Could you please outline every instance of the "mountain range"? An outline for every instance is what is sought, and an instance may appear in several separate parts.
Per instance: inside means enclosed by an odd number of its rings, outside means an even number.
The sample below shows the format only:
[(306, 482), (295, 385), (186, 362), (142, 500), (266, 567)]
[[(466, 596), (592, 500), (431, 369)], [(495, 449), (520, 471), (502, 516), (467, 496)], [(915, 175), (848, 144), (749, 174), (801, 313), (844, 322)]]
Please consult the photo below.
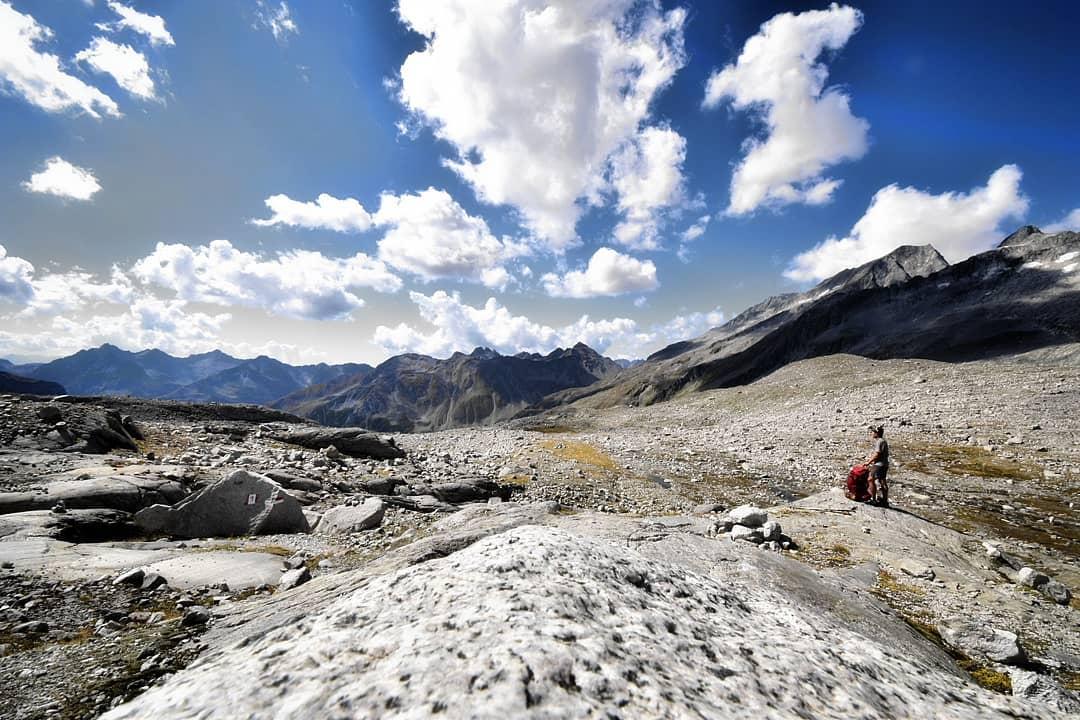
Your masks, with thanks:
[(930, 245), (900, 247), (882, 258), (833, 276), (807, 292), (772, 297), (697, 338), (671, 345), (649, 356), (645, 363), (588, 387), (553, 393), (528, 411), (533, 412), (578, 403), (592, 407), (651, 404), (684, 392), (746, 384), (796, 360), (845, 352), (875, 359), (917, 358), (957, 362), (1006, 356), (1055, 363), (1080, 364), (1080, 232), (1047, 233), (1028, 225), (1005, 238), (998, 247), (951, 265)]
[(619, 373), (622, 369), (618, 363), (602, 356), (581, 342), (572, 348), (556, 350), (547, 355), (523, 353), (507, 357), (487, 348), (478, 348), (469, 354), (457, 353), (446, 359), (438, 359), (416, 354), (405, 354), (391, 358), (371, 371), (335, 381), (320, 388), (309, 388), (282, 399), (273, 406), (330, 425), (357, 425), (380, 431), (423, 431), (491, 423), (511, 417), (549, 394), (565, 389), (586, 386)]
[(252, 403), (267, 404), (298, 389), (362, 371), (370, 366), (358, 364), (292, 366), (264, 356), (251, 359), (239, 359), (218, 351), (178, 358), (156, 349), (131, 352), (106, 343), (98, 348), (88, 349), (47, 363), (18, 365), (5, 361), (0, 369), (28, 380), (46, 381), (59, 384), (70, 393), (80, 395), (117, 395), (204, 402)]
[(1003, 240), (998, 247), (951, 265), (930, 245), (900, 247), (884, 257), (839, 273), (806, 292), (774, 295), (699, 337), (671, 344), (642, 361), (612, 361), (582, 344), (545, 355), (521, 353), (507, 357), (485, 347), (441, 359), (411, 353), (392, 357), (376, 367), (360, 364), (294, 366), (266, 357), (238, 359), (217, 351), (181, 358), (156, 350), (129, 352), (107, 344), (47, 363), (19, 365), (0, 360), (0, 390), (46, 394), (123, 395), (191, 401), (266, 404), (331, 425), (357, 425), (381, 431), (425, 431), (489, 423), (577, 403), (597, 407), (650, 404), (684, 392), (749, 383), (795, 360), (844, 352), (872, 358), (917, 358), (958, 361), (1006, 356), (1069, 364), (1080, 360), (1080, 233), (1049, 234), (1027, 225)]

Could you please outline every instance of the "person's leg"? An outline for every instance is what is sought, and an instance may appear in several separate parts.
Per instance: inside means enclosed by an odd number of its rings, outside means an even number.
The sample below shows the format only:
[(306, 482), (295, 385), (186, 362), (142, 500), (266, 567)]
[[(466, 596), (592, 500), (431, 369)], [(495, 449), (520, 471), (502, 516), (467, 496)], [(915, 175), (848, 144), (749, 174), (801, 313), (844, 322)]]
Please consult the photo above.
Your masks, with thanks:
[(888, 506), (889, 502), (888, 497), (889, 493), (889, 489), (887, 477), (887, 468), (882, 468), (879, 476), (878, 483), (880, 498), (880, 504), (883, 506)]
[(874, 504), (881, 504), (882, 496), (882, 470), (880, 466), (872, 465), (870, 469), (870, 480), (869, 493), (871, 498), (870, 502)]
[(877, 488), (875, 476), (875, 469), (873, 465), (868, 465), (867, 486), (867, 502), (873, 504), (876, 500), (877, 492)]

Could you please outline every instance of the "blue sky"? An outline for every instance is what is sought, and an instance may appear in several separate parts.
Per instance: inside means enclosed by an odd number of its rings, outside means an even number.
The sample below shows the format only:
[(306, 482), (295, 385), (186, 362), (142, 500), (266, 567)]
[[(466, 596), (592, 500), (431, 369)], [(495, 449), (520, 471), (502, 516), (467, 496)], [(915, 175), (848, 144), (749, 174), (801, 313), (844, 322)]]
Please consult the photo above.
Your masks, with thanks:
[(108, 341), (132, 349), (157, 346), (180, 355), (218, 347), (243, 356), (265, 353), (291, 361), (377, 361), (407, 349), (439, 355), (476, 346), (543, 351), (582, 340), (613, 356), (637, 357), (706, 329), (768, 295), (796, 290), (904, 244), (932, 243), (952, 261), (985, 249), (1024, 222), (1065, 229), (1079, 224), (1080, 99), (1075, 92), (1077, 11), (1064, 3), (861, 3), (853, 6), (785, 3), (567, 2), (454, 0), (390, 2), (211, 0), (0, 0), (0, 357), (37, 361)]

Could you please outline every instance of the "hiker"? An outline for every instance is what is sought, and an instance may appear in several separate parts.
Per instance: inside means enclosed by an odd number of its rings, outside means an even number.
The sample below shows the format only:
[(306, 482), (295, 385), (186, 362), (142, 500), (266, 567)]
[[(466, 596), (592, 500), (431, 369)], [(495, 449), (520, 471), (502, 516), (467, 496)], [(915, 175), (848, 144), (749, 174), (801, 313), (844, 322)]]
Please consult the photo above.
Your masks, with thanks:
[(873, 451), (865, 463), (869, 471), (868, 491), (871, 503), (888, 507), (888, 490), (887, 475), (889, 464), (889, 447), (887, 442), (884, 438), (884, 426), (869, 426), (870, 437), (873, 444)]

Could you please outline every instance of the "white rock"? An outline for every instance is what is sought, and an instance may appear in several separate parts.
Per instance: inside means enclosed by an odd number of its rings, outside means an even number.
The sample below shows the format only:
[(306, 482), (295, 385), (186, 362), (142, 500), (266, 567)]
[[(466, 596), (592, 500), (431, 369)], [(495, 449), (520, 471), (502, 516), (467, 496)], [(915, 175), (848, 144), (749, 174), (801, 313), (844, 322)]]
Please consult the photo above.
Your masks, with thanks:
[(900, 562), (900, 569), (903, 573), (912, 577), (929, 580), (933, 580), (935, 576), (934, 570), (925, 564), (917, 560), (911, 559), (905, 559)]
[(727, 517), (736, 525), (741, 525), (749, 527), (759, 527), (765, 523), (768, 519), (768, 515), (766, 511), (751, 505), (743, 505), (730, 510)]
[(760, 544), (764, 538), (761, 528), (753, 528), (742, 525), (736, 525), (731, 528), (730, 536), (733, 541), (740, 540)]
[(385, 504), (380, 498), (370, 497), (363, 504), (355, 506), (342, 505), (332, 508), (325, 513), (317, 528), (320, 533), (345, 534), (360, 532), (378, 527), (382, 522), (385, 512)]

